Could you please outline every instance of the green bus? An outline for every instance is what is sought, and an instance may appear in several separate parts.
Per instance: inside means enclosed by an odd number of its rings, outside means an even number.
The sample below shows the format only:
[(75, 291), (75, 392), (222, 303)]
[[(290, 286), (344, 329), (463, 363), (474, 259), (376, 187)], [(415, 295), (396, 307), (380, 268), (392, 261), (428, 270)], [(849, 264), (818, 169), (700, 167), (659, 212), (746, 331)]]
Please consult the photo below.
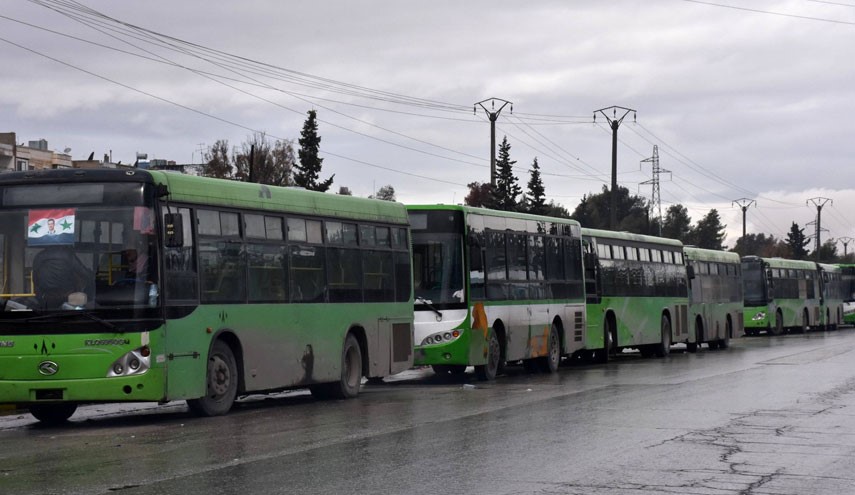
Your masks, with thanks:
[(0, 174), (0, 402), (25, 407), (42, 422), (61, 422), (71, 416), (79, 403), (99, 402), (187, 400), (190, 410), (203, 416), (228, 413), (238, 394), (308, 387), (319, 398), (349, 398), (358, 394), (362, 378), (383, 377), (412, 367), (412, 275), (407, 212), (402, 204), (156, 171), (100, 170), (59, 170)]
[(587, 310), (587, 345), (594, 353), (597, 360), (603, 362), (625, 349), (636, 348), (644, 357), (654, 355), (663, 357), (669, 354), (672, 343), (688, 340), (688, 283), (682, 243), (676, 240), (637, 234), (583, 228), (582, 233), (585, 246), (585, 255)]
[(820, 284), (821, 277), (816, 262), (778, 258), (764, 258), (756, 256), (743, 256), (742, 261), (743, 289), (744, 293), (744, 315), (745, 334), (756, 335), (762, 330), (773, 335), (781, 335), (785, 330), (794, 329), (806, 330), (813, 326), (819, 327), (822, 323), (822, 292)]
[(685, 246), (684, 252), (689, 282), (689, 309), (688, 322), (694, 329), (684, 341), (689, 352), (696, 352), (704, 342), (710, 349), (727, 348), (731, 338), (743, 335), (743, 297), (741, 277), (741, 258), (736, 253)]
[(841, 280), (843, 285), (844, 297), (844, 313), (843, 322), (850, 325), (855, 324), (855, 264), (840, 264), (836, 265), (841, 268)]
[(849, 294), (849, 283), (843, 277), (843, 269), (838, 265), (822, 263), (817, 263), (821, 287), (822, 295), (821, 303), (822, 305), (820, 326), (827, 330), (835, 330), (840, 325), (844, 323), (844, 307), (845, 301)]
[(408, 205), (413, 242), (415, 365), (432, 366), (437, 374), (460, 374), (473, 365), (480, 380), (493, 380), (508, 362), (522, 362), (527, 368), (553, 372), (557, 370), (561, 358), (584, 348), (585, 306), (580, 227), (577, 221), (463, 206), (439, 205)]

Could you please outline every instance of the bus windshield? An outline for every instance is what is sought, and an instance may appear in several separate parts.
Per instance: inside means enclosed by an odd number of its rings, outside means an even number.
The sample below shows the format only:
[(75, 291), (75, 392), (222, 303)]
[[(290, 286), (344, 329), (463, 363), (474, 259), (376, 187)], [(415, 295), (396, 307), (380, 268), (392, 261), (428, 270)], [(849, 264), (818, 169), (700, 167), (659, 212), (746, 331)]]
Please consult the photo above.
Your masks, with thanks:
[(0, 320), (24, 319), (32, 316), (33, 312), (61, 312), (75, 310), (98, 311), (102, 310), (147, 308), (156, 306), (159, 296), (154, 217), (153, 210), (144, 200), (144, 185), (140, 183), (74, 183), (62, 184), (10, 186), (4, 189), (0, 200)]
[(420, 303), (428, 303), (434, 306), (458, 304), (464, 302), (464, 287), (462, 253), (462, 234), (445, 233), (441, 234), (434, 234), (426, 233), (413, 233), (413, 254), (414, 288), (417, 310)]
[(767, 304), (768, 300), (766, 286), (762, 264), (758, 262), (743, 262), (742, 266), (744, 297), (745, 306), (762, 306)]

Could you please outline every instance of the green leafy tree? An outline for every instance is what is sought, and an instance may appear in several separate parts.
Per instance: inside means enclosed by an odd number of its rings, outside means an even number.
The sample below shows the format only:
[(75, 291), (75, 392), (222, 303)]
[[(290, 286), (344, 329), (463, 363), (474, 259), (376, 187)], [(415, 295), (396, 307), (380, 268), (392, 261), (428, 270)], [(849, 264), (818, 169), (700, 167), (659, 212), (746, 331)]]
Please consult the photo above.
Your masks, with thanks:
[(687, 244), (693, 244), (693, 233), (691, 225), (691, 218), (689, 217), (687, 208), (680, 204), (674, 204), (669, 207), (663, 220), (662, 231), (662, 236), (667, 238), (676, 239)]
[[(642, 197), (630, 195), (628, 188), (619, 186), (617, 190), (617, 216), (619, 222), (616, 230), (634, 233), (645, 234), (649, 232), (649, 223), (647, 215), (647, 205)], [(604, 185), (601, 193), (585, 195), (575, 209), (571, 217), (586, 227), (601, 229), (610, 229), (609, 222), (609, 212), (611, 199), (608, 187)]]
[(492, 191), (492, 195), (490, 203), (490, 207), (498, 210), (511, 211), (517, 211), (519, 208), (517, 197), (522, 193), (522, 189), (518, 184), (512, 169), (516, 161), (510, 159), (510, 153), (511, 145), (508, 143), (506, 135), (499, 147), (498, 157), (496, 163), (496, 187)]
[(757, 234), (747, 234), (737, 240), (732, 250), (742, 256), (755, 255), (753, 256), (769, 257), (771, 252), (775, 251), (779, 241), (773, 236), (767, 236), (762, 233)]
[(802, 260), (807, 259), (808, 255), (808, 252), (806, 248), (810, 241), (804, 234), (804, 229), (799, 227), (797, 223), (793, 222), (787, 236), (786, 243), (793, 259)]
[(562, 205), (554, 202), (552, 199), (548, 204), (545, 205), (544, 215), (553, 217), (564, 218), (571, 218), (570, 212)]
[(272, 144), (264, 133), (254, 133), (241, 145), (241, 151), (234, 155), (234, 161), (236, 169), (235, 177), (243, 181), (250, 181), (261, 184), (280, 186), (286, 186), (290, 184), (290, 176), (294, 162), (294, 152), (292, 143), (288, 141), (278, 140)]
[(527, 184), (527, 194), (524, 202), (525, 210), (529, 213), (541, 215), (545, 214), (548, 208), (546, 204), (545, 191), (541, 176), (539, 164), (535, 156), (532, 165), (529, 180)]
[(385, 185), (378, 190), (375, 195), (370, 195), (369, 198), (396, 202), (395, 191), (392, 185)]
[(323, 159), (319, 155), (319, 150), (321, 138), (318, 134), (318, 127), (315, 110), (310, 110), (301, 132), (301, 136), (298, 141), (300, 147), (298, 151), (299, 163), (294, 165), (293, 181), (295, 185), (310, 190), (322, 192), (326, 192), (332, 184), (335, 174), (323, 182), (319, 180)]
[(204, 153), (204, 160), (205, 162), (201, 168), (201, 176), (225, 179), (233, 179), (233, 166), (230, 157), (228, 140), (218, 140)]
[(464, 204), (469, 206), (478, 207), (488, 207), (491, 197), (491, 183), (481, 183), (476, 181), (468, 184), (467, 186), (469, 191), (467, 195), (464, 199)]
[(839, 262), (839, 258), (837, 250), (837, 241), (834, 239), (827, 239), (821, 246), (819, 250), (819, 256), (817, 261), (828, 263), (834, 263)]
[(723, 244), (726, 236), (725, 229), (726, 225), (722, 225), (720, 217), (716, 209), (711, 209), (708, 214), (699, 221), (694, 229), (693, 241), (699, 247), (708, 249), (721, 250), (724, 248)]

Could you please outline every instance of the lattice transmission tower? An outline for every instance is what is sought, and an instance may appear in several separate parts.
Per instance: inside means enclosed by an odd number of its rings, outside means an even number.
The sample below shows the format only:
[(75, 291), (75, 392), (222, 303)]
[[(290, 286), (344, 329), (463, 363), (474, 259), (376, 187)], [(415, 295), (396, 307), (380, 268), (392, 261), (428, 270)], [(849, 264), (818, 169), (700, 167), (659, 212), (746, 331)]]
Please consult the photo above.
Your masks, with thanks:
[(671, 171), (660, 168), (659, 161), (658, 146), (654, 144), (652, 157), (640, 161), (643, 163), (648, 162), (652, 164), (652, 179), (639, 183), (642, 185), (652, 184), (652, 203), (656, 210), (658, 218), (658, 235), (662, 236), (662, 216), (661, 207), (660, 184), (659, 176), (663, 173), (671, 174)]

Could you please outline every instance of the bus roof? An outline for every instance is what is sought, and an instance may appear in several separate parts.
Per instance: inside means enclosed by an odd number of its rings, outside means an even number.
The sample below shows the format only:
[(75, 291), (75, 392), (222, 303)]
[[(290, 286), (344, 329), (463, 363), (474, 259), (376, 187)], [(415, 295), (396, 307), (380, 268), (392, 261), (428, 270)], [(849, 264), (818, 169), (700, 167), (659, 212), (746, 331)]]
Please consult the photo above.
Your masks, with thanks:
[(573, 219), (538, 215), (517, 212), (513, 212), (461, 205), (435, 204), (420, 204), (418, 205), (406, 205), (407, 210), (420, 211), (442, 210), (461, 211), (467, 214), (476, 214), (488, 216), (510, 218), (525, 220), (541, 221), (574, 225), (579, 225), (578, 221)]
[(743, 262), (755, 262), (762, 261), (768, 264), (770, 268), (806, 269), (815, 270), (817, 266), (815, 262), (803, 260), (793, 260), (782, 258), (764, 258), (756, 256), (744, 256), (742, 259)]
[(318, 192), (295, 188), (274, 186), (156, 171), (149, 171), (155, 183), (167, 185), (170, 200), (219, 206), (249, 208), (279, 212), (284, 211), (299, 214), (362, 220), (371, 220), (403, 224), (408, 222), (406, 210), (402, 203)]
[(597, 238), (603, 238), (646, 243), (665, 245), (677, 247), (682, 247), (683, 245), (679, 240), (625, 232), (619, 232), (582, 227), (582, 235)]
[(689, 260), (700, 261), (711, 261), (724, 263), (739, 264), (741, 260), (740, 256), (737, 253), (710, 249), (700, 248), (693, 246), (684, 246), (684, 253)]

